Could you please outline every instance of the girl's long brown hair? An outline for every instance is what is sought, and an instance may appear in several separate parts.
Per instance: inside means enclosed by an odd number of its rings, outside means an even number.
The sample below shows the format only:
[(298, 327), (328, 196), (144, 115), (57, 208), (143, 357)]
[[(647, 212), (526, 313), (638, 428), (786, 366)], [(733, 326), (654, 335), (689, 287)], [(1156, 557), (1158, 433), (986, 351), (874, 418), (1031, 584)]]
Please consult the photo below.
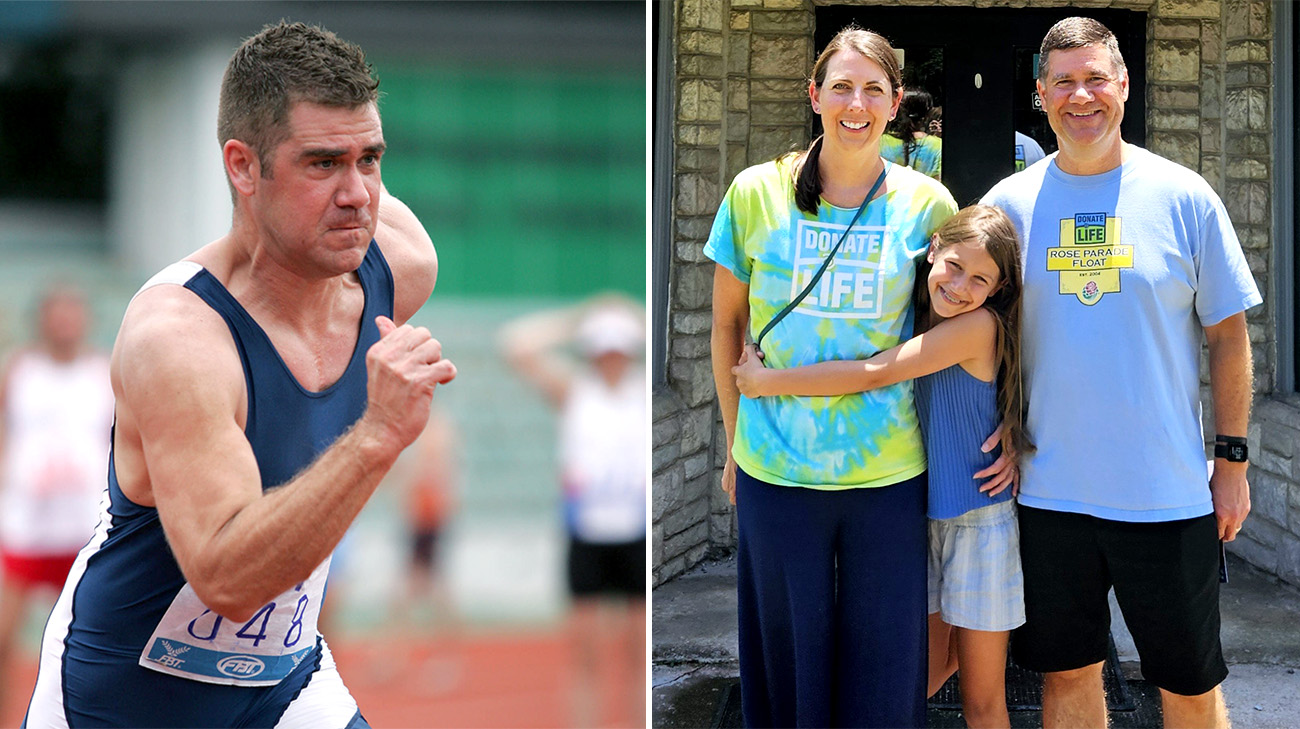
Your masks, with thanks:
[[(1002, 440), (1017, 454), (1031, 453), (1036, 449), (1024, 429), (1025, 398), (1021, 365), (1020, 333), (1022, 293), (1023, 289), (1019, 240), (1014, 225), (1002, 209), (983, 205), (972, 205), (961, 210), (941, 226), (932, 240), (932, 249), (937, 253), (957, 243), (982, 245), (999, 268), (998, 288), (982, 304), (994, 317), (997, 329), (995, 355), (998, 364), (996, 399), (1004, 430)], [(932, 264), (923, 257), (917, 267), (914, 297), (918, 320), (930, 311), (930, 298), (927, 283)]]
[[(881, 67), (889, 81), (891, 95), (898, 93), (902, 85), (901, 68), (894, 50), (883, 36), (850, 24), (835, 35), (818, 57), (814, 64), (810, 81), (820, 89), (825, 80), (829, 60), (839, 51), (846, 49), (856, 52)], [(824, 137), (818, 136), (807, 150), (788, 153), (782, 158), (793, 158), (792, 168), (795, 184), (795, 200), (799, 209), (810, 214), (816, 214), (822, 190), (818, 161)]]

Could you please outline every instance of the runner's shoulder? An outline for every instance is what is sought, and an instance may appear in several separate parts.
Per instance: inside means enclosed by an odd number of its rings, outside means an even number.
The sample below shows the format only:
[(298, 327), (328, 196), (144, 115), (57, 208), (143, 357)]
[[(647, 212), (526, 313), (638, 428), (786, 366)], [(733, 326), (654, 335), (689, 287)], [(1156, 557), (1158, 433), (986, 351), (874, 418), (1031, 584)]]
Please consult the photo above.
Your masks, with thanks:
[(223, 318), (193, 292), (179, 285), (156, 285), (143, 290), (129, 303), (113, 352), (113, 374), (115, 382), (123, 387), (123, 395), (133, 392), (151, 393), (160, 388), (178, 387), (188, 382), (198, 386), (228, 381), (242, 383), (242, 369), (232, 336)]

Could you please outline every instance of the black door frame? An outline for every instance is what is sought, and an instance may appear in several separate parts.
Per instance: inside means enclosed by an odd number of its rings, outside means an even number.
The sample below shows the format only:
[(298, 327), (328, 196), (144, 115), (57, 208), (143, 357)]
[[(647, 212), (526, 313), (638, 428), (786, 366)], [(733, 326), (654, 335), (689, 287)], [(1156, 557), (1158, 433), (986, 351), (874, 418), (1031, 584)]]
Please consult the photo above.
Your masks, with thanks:
[[(1140, 145), (1146, 144), (1146, 13), (1126, 10), (1066, 8), (983, 8), (939, 7), (821, 6), (816, 8), (814, 42), (818, 53), (839, 30), (851, 22), (881, 34), (898, 47), (944, 47), (943, 181), (960, 206), (976, 202), (995, 182), (1012, 173), (1014, 50), (1018, 48), (1038, 48), (1048, 29), (1060, 19), (1076, 15), (1094, 18), (1114, 31), (1130, 75), (1130, 93), (1121, 127), (1124, 140)], [(981, 88), (975, 88), (974, 74), (981, 75)], [(989, 143), (999, 139), (1007, 140), (1005, 144)]]
[[(1291, 97), (1289, 108), (1283, 109), (1285, 101), (1279, 92), (1275, 119), (1283, 133), (1290, 132), (1290, 170), (1281, 169), (1286, 161), (1285, 145), (1273, 172), (1281, 177), (1280, 192), (1286, 197), (1275, 204), (1275, 209), (1289, 214), (1289, 221), (1275, 219), (1274, 228), (1281, 241), (1275, 247), (1275, 264), (1280, 275), (1275, 276), (1277, 302), (1275, 308), (1278, 324), (1279, 361), (1277, 371), (1278, 391), (1289, 393), (1300, 392), (1300, 340), (1300, 262), (1300, 184), (1300, 124), (1295, 123), (1300, 119), (1300, 61), (1294, 44), (1300, 37), (1300, 13), (1294, 5), (1274, 8), (1286, 28), (1275, 50), (1278, 73), (1283, 81), (1289, 76)], [(1290, 369), (1284, 375), (1283, 368)]]

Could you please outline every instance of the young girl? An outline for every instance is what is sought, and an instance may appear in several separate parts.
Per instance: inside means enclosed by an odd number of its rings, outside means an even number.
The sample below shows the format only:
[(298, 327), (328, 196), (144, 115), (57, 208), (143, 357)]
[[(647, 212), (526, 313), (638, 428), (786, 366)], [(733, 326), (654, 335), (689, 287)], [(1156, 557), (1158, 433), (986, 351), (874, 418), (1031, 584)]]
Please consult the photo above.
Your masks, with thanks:
[(1002, 422), (1003, 440), (1015, 454), (1032, 450), (1022, 427), (1023, 406), (1019, 370), (1020, 261), (1016, 230), (999, 208), (975, 205), (959, 211), (934, 234), (926, 260), (918, 266), (915, 305), (918, 335), (865, 361), (829, 361), (786, 369), (766, 369), (751, 344), (734, 371), (740, 392), (749, 398), (780, 395), (829, 396), (865, 391), (915, 379), (916, 404), (927, 454), (930, 528), (929, 561), (930, 696), (938, 690), (957, 667), (967, 725), (1009, 727), (1004, 684), (1008, 631), (1024, 622), (1023, 591), (1013, 490), (979, 485), (970, 475), (990, 465), (998, 454), (981, 452), (982, 440)]

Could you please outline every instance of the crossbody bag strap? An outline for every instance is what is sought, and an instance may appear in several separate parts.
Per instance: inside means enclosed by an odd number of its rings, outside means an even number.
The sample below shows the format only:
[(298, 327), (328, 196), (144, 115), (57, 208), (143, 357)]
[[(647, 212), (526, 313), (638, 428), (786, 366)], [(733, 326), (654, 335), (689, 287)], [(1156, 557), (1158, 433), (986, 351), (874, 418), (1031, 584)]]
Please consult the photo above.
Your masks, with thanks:
[(885, 180), (890, 163), (884, 160), (884, 168), (846, 228), (839, 240), (826, 257), (822, 264), (802, 291), (767, 323), (755, 340), (755, 346), (761, 350), (761, 342), (765, 335), (779, 322), (795, 309), (817, 284), (845, 240), (853, 226), (858, 220)]

